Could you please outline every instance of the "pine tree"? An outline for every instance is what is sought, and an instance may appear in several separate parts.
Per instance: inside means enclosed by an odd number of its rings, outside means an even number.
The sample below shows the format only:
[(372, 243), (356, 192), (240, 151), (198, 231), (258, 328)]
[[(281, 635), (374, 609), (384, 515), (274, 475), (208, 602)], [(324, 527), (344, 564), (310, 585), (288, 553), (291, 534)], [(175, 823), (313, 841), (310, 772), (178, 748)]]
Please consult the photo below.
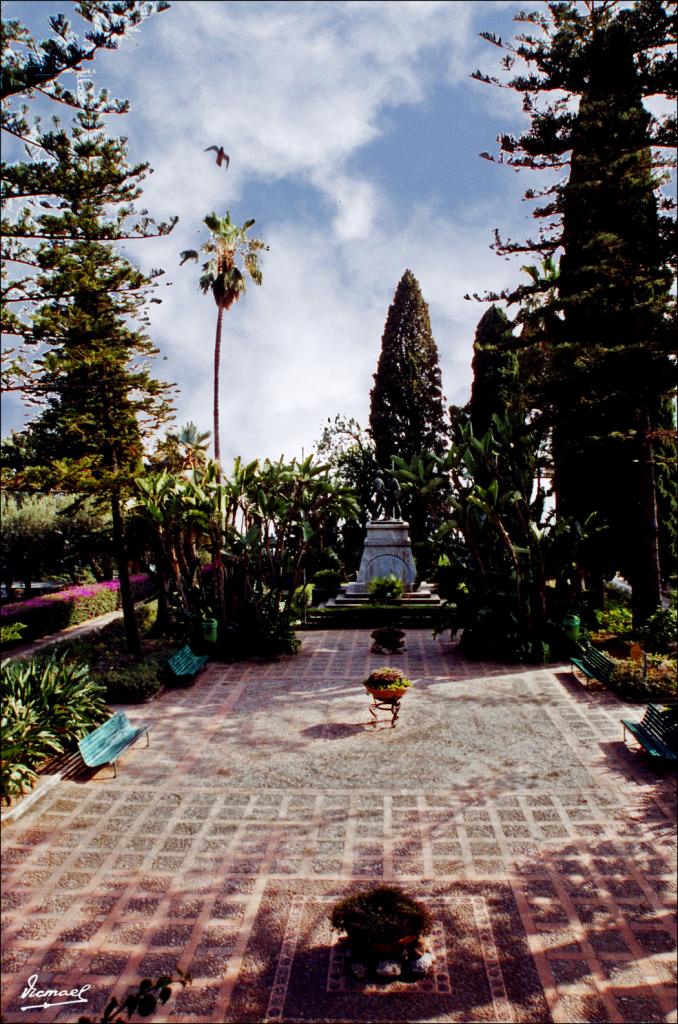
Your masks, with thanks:
[[(31, 346), (30, 309), (39, 296), (31, 286), (40, 269), (33, 252), (41, 238), (57, 235), (66, 243), (71, 237), (67, 215), (54, 224), (60, 213), (44, 214), (44, 208), (59, 212), (63, 185), (52, 148), (58, 145), (60, 118), (54, 117), (55, 134), (42, 129), (42, 115), (46, 100), (53, 101), (64, 115), (82, 110), (86, 103), (101, 115), (127, 113), (129, 102), (111, 97), (105, 89), (94, 96), (91, 82), (79, 76), (77, 92), (67, 89), (60, 80), (65, 73), (81, 72), (83, 62), (92, 60), (100, 49), (113, 50), (150, 15), (170, 9), (166, 1), (120, 0), (113, 2), (85, 0), (74, 4), (74, 12), (89, 26), (80, 39), (62, 13), (50, 18), (51, 37), (38, 42), (18, 19), (2, 19), (2, 71), (0, 125), (7, 156), (15, 146), (18, 154), (25, 152), (29, 158), (2, 164), (2, 190), (3, 212), (1, 245), (2, 267), (2, 334), (21, 340), (18, 348), (3, 348), (2, 385), (4, 391), (29, 391), (35, 353)], [(148, 218), (135, 226), (135, 237), (153, 235), (153, 222)], [(115, 235), (111, 224), (101, 237), (123, 237), (120, 231)], [(30, 116), (37, 102), (41, 113)]]
[(563, 254), (560, 267), (559, 296), (564, 316), (562, 336), (554, 352), (561, 385), (555, 405), (554, 450), (557, 494), (560, 512), (581, 519), (592, 510), (609, 526), (607, 550), (603, 547), (598, 576), (600, 586), (604, 572), (619, 567), (632, 582), (635, 618), (642, 622), (660, 603), (659, 543), (653, 437), (658, 398), (671, 375), (666, 319), (672, 277), (662, 251), (648, 134), (650, 116), (645, 110), (627, 26), (616, 22), (598, 28), (590, 47), (591, 71), (573, 127), (571, 173), (563, 194)]
[(421, 294), (419, 283), (411, 271), (406, 270), (399, 283), (389, 310), (382, 339), (381, 351), (371, 393), (370, 430), (374, 441), (377, 463), (387, 470), (394, 455), (409, 461), (415, 456), (430, 452), (442, 455), (445, 449), (446, 428), (437, 347), (432, 335), (428, 307)]
[[(93, 59), (99, 49), (115, 49), (119, 41), (151, 14), (169, 9), (170, 5), (166, 0), (147, 2), (140, 0), (117, 0), (110, 2), (87, 1), (74, 4), (75, 12), (91, 26), (79, 40), (62, 13), (49, 18), (53, 36), (38, 43), (17, 19), (3, 19), (2, 81), (0, 87), (0, 98), (4, 100), (11, 96), (29, 93), (35, 90), (61, 102), (71, 102), (76, 98), (59, 83), (58, 79), (65, 72), (78, 70), (83, 62)], [(4, 112), (3, 127), (8, 130), (15, 117), (10, 111)]]
[[(531, 118), (530, 128), (519, 137), (500, 135), (501, 162), (533, 169), (561, 167), (570, 159), (570, 177), (540, 191), (528, 190), (526, 198), (549, 197), (534, 213), (545, 222), (538, 239), (504, 243), (497, 234), (495, 247), (502, 253), (530, 251), (548, 256), (563, 247), (558, 286), (548, 283), (551, 357), (543, 404), (553, 410), (555, 479), (559, 513), (584, 520), (591, 511), (608, 525), (608, 543), (598, 545), (597, 588), (600, 594), (603, 575), (621, 569), (633, 582), (635, 620), (640, 623), (659, 604), (658, 526), (654, 450), (658, 411), (672, 381), (670, 336), (671, 220), (663, 213), (671, 203), (659, 197), (651, 145), (670, 145), (676, 119), (655, 120), (644, 110), (643, 97), (658, 92), (675, 96), (672, 14), (676, 4), (653, 2), (625, 8), (613, 1), (605, 4), (546, 3), (547, 12), (519, 16), (518, 20), (540, 27), (542, 37), (522, 36), (515, 47), (487, 34), (487, 39), (509, 51), (503, 66), (511, 71), (517, 58), (527, 61), (532, 73), (514, 78), (507, 84), (524, 95), (524, 105)], [(534, 316), (534, 296), (547, 293), (547, 281), (536, 281), (501, 296), (524, 304), (519, 315), (529, 325)], [(565, 94), (539, 110), (540, 97), (556, 88)], [(580, 99), (578, 111), (569, 102), (574, 95)]]
[(110, 503), (127, 641), (131, 651), (138, 653), (139, 647), (130, 583), (123, 512), (124, 489), (140, 464), (144, 434), (157, 428), (170, 415), (169, 386), (151, 378), (146, 362), (156, 351), (144, 331), (145, 309), (158, 270), (146, 277), (116, 251), (115, 242), (167, 233), (175, 223), (155, 224), (144, 209), (137, 214), (134, 207), (148, 165), (128, 165), (125, 140), (108, 138), (102, 116), (112, 108), (105, 92), (96, 95), (90, 83), (83, 97), (59, 95), (59, 101), (75, 111), (69, 131), (55, 120), (52, 130), (43, 130), (39, 122), (21, 128), (39, 158), (2, 167), (5, 198), (22, 202), (19, 212), (3, 221), (3, 269), (10, 265), (30, 268), (23, 278), (7, 273), (4, 291), (6, 328), (28, 346), (39, 346), (30, 372), (22, 374), (21, 387), (27, 399), (43, 410), (8, 447), (18, 459), (12, 482), (15, 488), (97, 494)]

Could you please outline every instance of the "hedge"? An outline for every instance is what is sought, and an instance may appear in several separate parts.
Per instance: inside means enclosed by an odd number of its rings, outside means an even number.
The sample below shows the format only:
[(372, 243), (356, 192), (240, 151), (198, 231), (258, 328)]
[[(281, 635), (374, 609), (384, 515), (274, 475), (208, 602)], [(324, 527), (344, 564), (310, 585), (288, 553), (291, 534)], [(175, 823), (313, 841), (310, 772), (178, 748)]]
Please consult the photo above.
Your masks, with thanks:
[[(57, 593), (37, 597), (5, 605), (0, 608), (0, 621), (4, 627), (21, 621), (26, 627), (21, 637), (21, 642), (33, 640), (81, 623), (100, 615), (119, 609), (121, 605), (118, 579), (95, 584), (71, 587)], [(132, 593), (135, 601), (148, 597), (155, 590), (151, 578), (147, 573), (131, 576)]]
[(437, 605), (411, 602), (387, 605), (375, 605), (368, 603), (361, 605), (337, 605), (307, 610), (307, 623), (296, 627), (300, 629), (312, 630), (319, 629), (371, 629), (388, 626), (406, 629), (434, 629), (439, 623), (441, 607)]

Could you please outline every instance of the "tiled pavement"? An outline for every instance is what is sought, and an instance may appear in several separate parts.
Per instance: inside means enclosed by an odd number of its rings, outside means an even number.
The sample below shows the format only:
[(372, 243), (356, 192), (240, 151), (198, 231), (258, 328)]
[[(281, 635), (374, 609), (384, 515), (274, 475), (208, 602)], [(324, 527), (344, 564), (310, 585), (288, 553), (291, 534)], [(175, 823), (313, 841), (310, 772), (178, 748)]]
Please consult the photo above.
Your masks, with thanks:
[[(271, 663), (209, 666), (192, 689), (169, 691), (151, 705), (129, 708), (130, 718), (153, 722), (150, 748), (139, 745), (125, 756), (116, 781), (109, 770), (58, 784), (22, 817), (3, 827), (4, 938), (2, 1007), (5, 1021), (71, 1021), (100, 1007), (140, 977), (182, 967), (196, 979), (154, 1019), (173, 1022), (546, 1021), (674, 1021), (675, 1017), (675, 777), (622, 746), (619, 719), (642, 714), (604, 691), (587, 693), (562, 667), (537, 668), (466, 662), (448, 642), (412, 630), (407, 652), (396, 661), (417, 683), (404, 699), (398, 727), (371, 729), (361, 680), (372, 665), (390, 660), (368, 654), (368, 635), (360, 632), (304, 634), (300, 656)], [(342, 951), (328, 925), (332, 898), (377, 879), (394, 880), (428, 901), (435, 918), (436, 974), (422, 983), (381, 987), (351, 985), (341, 970)], [(87, 1005), (24, 1011), (27, 979), (37, 973), (40, 988), (71, 989), (88, 983)]]

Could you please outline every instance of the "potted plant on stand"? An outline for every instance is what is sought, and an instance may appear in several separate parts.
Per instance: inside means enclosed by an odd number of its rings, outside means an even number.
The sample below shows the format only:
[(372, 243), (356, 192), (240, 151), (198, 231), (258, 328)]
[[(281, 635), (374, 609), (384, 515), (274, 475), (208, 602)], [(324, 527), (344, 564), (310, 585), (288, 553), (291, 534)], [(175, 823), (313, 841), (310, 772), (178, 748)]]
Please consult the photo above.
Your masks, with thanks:
[(373, 670), (370, 674), (362, 683), (373, 699), (369, 709), (373, 719), (373, 724), (377, 725), (377, 709), (388, 709), (392, 715), (391, 726), (395, 727), (400, 708), (400, 701), (409, 688), (413, 685), (400, 669), (387, 666)]
[(395, 654), (399, 654), (403, 651), (405, 642), (405, 631), (394, 627), (387, 626), (376, 629), (370, 634), (373, 641), (372, 652), (382, 654), (388, 653)]
[(349, 970), (357, 979), (365, 980), (372, 974), (381, 980), (391, 980), (403, 976), (412, 978), (428, 973), (434, 960), (427, 937), (432, 927), (431, 914), (425, 906), (398, 887), (390, 886), (379, 886), (344, 897), (334, 906), (331, 913), (331, 927), (346, 933), (346, 960)]

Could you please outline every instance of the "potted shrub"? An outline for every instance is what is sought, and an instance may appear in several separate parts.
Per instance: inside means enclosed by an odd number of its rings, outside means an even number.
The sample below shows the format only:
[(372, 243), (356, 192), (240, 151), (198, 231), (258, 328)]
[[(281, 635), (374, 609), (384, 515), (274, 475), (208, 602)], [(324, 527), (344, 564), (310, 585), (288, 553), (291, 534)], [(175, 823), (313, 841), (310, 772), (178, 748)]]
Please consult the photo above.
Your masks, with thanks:
[(378, 886), (355, 893), (340, 900), (331, 910), (331, 923), (333, 928), (344, 932), (350, 948), (351, 971), (358, 977), (364, 978), (373, 971), (383, 978), (398, 977), (404, 968), (414, 974), (427, 973), (433, 960), (426, 937), (432, 929), (432, 916), (424, 905), (396, 886)]
[(405, 585), (403, 581), (394, 574), (382, 577), (373, 577), (368, 584), (368, 590), (371, 602), (377, 604), (384, 604), (396, 602), (400, 600), (405, 590)]
[(370, 635), (374, 642), (372, 648), (373, 653), (390, 653), (397, 654), (401, 653), (404, 647), (405, 639), (405, 631), (394, 627), (382, 627), (374, 630)]
[(341, 588), (342, 577), (341, 572), (335, 569), (328, 568), (319, 570), (313, 577), (312, 582), (313, 586), (312, 599), (313, 606), (317, 606), (335, 597)]
[(383, 700), (398, 699), (404, 695), (412, 683), (399, 668), (392, 667), (384, 667), (373, 670), (364, 682), (365, 687), (372, 696)]

